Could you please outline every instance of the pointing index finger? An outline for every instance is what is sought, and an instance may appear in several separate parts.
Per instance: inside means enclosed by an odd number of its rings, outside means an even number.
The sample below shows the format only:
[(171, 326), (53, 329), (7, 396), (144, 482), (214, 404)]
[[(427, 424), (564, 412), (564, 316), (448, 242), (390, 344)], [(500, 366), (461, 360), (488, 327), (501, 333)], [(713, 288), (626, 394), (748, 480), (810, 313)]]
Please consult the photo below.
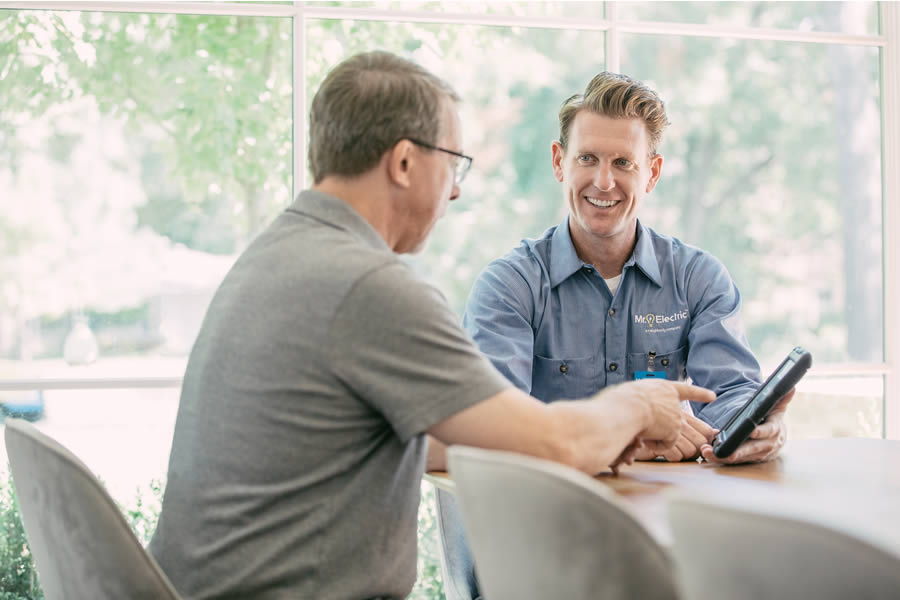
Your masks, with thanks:
[(681, 382), (673, 382), (672, 384), (676, 389), (680, 400), (685, 400), (704, 403), (708, 403), (713, 401), (717, 398), (713, 392), (704, 388)]

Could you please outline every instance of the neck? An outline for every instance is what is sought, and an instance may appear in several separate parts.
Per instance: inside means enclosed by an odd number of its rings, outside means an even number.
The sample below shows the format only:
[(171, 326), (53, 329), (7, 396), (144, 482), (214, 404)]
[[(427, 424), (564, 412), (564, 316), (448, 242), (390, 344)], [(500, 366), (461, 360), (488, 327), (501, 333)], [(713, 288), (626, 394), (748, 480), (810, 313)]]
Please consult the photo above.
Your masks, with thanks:
[(621, 274), (624, 265), (632, 255), (636, 243), (637, 229), (636, 223), (634, 228), (629, 229), (627, 233), (606, 237), (599, 237), (585, 234), (579, 235), (570, 227), (569, 233), (578, 256), (582, 261), (593, 266), (603, 278), (609, 279)]
[(392, 205), (390, 201), (390, 194), (376, 173), (371, 171), (358, 176), (347, 177), (328, 176), (317, 184), (313, 185), (312, 189), (332, 196), (344, 201), (360, 214), (375, 230), (391, 249), (396, 250), (400, 237), (399, 233), (393, 225), (398, 221), (392, 217)]

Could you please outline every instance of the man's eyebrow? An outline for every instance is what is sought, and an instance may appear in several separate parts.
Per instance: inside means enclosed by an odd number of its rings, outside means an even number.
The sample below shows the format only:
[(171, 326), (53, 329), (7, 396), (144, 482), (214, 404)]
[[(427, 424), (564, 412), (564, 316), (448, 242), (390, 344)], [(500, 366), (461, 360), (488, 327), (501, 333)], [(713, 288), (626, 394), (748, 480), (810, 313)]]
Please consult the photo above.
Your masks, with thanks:
[(635, 160), (635, 155), (629, 151), (622, 151), (614, 150), (606, 153), (597, 151), (592, 149), (587, 149), (581, 148), (574, 151), (579, 155), (606, 155), (613, 156), (617, 158), (626, 158), (631, 160)]

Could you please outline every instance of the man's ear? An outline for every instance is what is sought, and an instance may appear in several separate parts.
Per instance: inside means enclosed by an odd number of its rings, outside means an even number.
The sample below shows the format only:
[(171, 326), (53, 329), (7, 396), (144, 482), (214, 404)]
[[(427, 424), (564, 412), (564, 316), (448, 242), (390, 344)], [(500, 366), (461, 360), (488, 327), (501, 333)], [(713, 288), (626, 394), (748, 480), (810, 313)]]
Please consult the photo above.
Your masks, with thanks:
[(561, 183), (563, 180), (563, 173), (562, 162), (564, 158), (564, 149), (559, 141), (553, 141), (551, 145), (551, 158), (554, 175), (557, 181)]
[(407, 140), (401, 140), (390, 149), (387, 154), (387, 165), (388, 175), (391, 182), (399, 187), (406, 188), (410, 187), (411, 183), (410, 173), (415, 161), (414, 144)]
[(646, 187), (646, 193), (650, 193), (655, 187), (660, 176), (663, 163), (663, 156), (659, 154), (656, 154), (649, 159), (651, 175)]

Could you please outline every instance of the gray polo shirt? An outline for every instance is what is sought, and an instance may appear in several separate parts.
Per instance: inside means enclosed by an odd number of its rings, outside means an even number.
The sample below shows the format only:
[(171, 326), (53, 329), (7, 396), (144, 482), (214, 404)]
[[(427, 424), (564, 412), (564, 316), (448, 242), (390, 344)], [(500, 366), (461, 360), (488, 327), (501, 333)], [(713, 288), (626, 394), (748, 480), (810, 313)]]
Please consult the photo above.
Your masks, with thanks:
[(227, 276), (212, 301), (187, 366), (177, 418), (162, 513), (150, 549), (177, 589), (188, 598), (327, 599), (406, 598), (415, 581), (417, 511), (426, 447), (423, 432), (432, 425), (511, 386), (475, 348), (439, 292), (417, 279), (365, 220), (344, 201), (308, 190), (250, 245)]

